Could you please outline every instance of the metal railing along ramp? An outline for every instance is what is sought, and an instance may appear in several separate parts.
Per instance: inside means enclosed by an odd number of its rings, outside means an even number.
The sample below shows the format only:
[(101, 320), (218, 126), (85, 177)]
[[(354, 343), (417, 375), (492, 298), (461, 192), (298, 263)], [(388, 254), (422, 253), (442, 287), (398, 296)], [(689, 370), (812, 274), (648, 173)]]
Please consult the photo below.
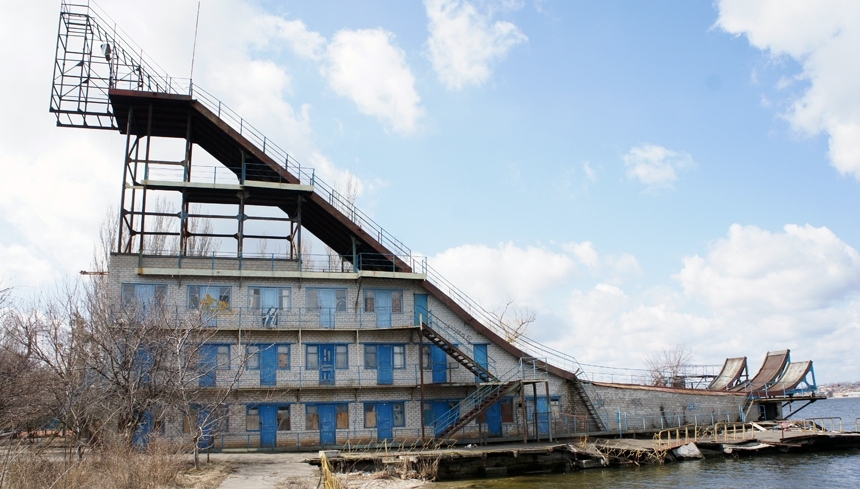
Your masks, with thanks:
[[(247, 179), (312, 186), (313, 191), (306, 197), (309, 203), (303, 210), (310, 231), (347, 260), (359, 256), (365, 257), (361, 266), (371, 269), (411, 272), (414, 263), (421, 263), (427, 281), (481, 325), (504, 340), (511, 337), (511, 328), (477, 303), (423, 261), (413, 258), (411, 250), (331, 186), (316, 176), (314, 170), (305, 166), (216, 98), (187, 79), (171, 77), (132, 42), (92, 3), (84, 5), (62, 0), (50, 109), (55, 114), (58, 126), (103, 129), (146, 135), (187, 138), (192, 127), (201, 129), (189, 138), (211, 153), (243, 182)], [(526, 356), (545, 359), (546, 364), (572, 374), (576, 385), (586, 374), (573, 356), (524, 336), (518, 336), (515, 348)], [(577, 390), (593, 416), (598, 413), (580, 384)], [(161, 122), (154, 130), (150, 124), (154, 119)], [(487, 375), (476, 368), (479, 378)]]
[[(312, 186), (322, 208), (328, 213), (346, 220), (378, 245), (363, 255), (368, 263), (374, 251), (392, 257), (412, 257), (412, 251), (398, 239), (384, 229), (331, 186), (315, 175), (314, 170), (305, 166), (220, 101), (188, 79), (172, 77), (145, 55), (143, 50), (123, 35), (113, 22), (93, 4), (77, 4), (63, 0), (61, 10), (50, 110), (56, 115), (58, 126), (105, 129), (126, 131), (128, 114), (126, 104), (137, 95), (149, 102), (157, 100), (193, 107), (195, 114), (225, 130), (234, 131), (233, 137), (257, 160), (244, 165), (258, 168), (257, 178), (262, 180), (289, 181)], [(427, 280), (460, 306), (477, 321), (504, 339), (512, 330), (429, 266), (419, 272), (426, 274)], [(545, 358), (549, 364), (580, 376), (584, 373), (573, 356), (521, 335), (517, 340), (517, 347), (530, 356)], [(222, 162), (236, 173), (241, 173), (242, 161)], [(411, 270), (414, 259), (408, 263), (403, 262), (402, 269)], [(121, 114), (114, 109), (114, 100), (123, 108)], [(353, 254), (344, 249), (341, 254), (346, 257)], [(344, 246), (333, 247), (340, 253)]]

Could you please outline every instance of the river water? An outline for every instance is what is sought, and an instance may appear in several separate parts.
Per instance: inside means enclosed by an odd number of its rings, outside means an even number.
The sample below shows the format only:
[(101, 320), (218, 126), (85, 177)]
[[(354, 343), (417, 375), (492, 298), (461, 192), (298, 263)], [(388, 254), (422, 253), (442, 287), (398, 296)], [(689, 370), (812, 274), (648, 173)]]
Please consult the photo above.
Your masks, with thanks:
[[(705, 460), (636, 467), (614, 467), (581, 471), (565, 474), (553, 474), (437, 483), (431, 486), (435, 489), (448, 489), (485, 488), (494, 489), (579, 488), (583, 487), (596, 489), (619, 488), (653, 489), (660, 488), (688, 488), (799, 489), (860, 488), (860, 450), (842, 450), (836, 451), (795, 454), (768, 455), (739, 458), (723, 457), (712, 457)], [(797, 419), (824, 417), (841, 417), (845, 431), (855, 431), (855, 419), (860, 418), (860, 398), (841, 398), (819, 401), (810, 405), (790, 418)], [(803, 403), (795, 403), (795, 410)]]

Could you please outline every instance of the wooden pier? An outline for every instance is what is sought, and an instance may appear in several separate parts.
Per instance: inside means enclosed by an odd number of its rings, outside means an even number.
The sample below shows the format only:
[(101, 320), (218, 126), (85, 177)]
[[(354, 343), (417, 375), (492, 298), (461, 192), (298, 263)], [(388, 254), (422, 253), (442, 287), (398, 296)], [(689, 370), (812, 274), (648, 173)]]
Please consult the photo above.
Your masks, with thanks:
[[(427, 474), (430, 467), (436, 480), (509, 476), (553, 472), (563, 472), (612, 466), (655, 464), (696, 458), (818, 451), (860, 448), (860, 433), (842, 431), (830, 417), (823, 420), (806, 420), (802, 422), (750, 423), (728, 423), (709, 427), (703, 430), (678, 428), (663, 431), (650, 438), (613, 438), (571, 439), (566, 442), (544, 443), (453, 446), (411, 451), (397, 451), (382, 449), (355, 451), (326, 451), (329, 462), (339, 471), (374, 471), (385, 470), (403, 477)], [(309, 463), (320, 463), (318, 458)]]

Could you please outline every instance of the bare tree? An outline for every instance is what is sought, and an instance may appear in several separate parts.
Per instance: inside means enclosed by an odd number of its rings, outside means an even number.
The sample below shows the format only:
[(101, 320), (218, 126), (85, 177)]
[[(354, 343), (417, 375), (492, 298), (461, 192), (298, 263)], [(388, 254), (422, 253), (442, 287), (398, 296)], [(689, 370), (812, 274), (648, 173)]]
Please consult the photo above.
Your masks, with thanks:
[(529, 307), (520, 307), (515, 304), (515, 298), (508, 297), (505, 303), (498, 310), (489, 313), (495, 321), (497, 327), (503, 334), (506, 341), (513, 344), (524, 336), (530, 324), (536, 320), (536, 314), (535, 310)]
[[(154, 212), (147, 221), (149, 229), (147, 231), (145, 248), (149, 253), (174, 255), (178, 248), (178, 240), (177, 219), (179, 216), (171, 202), (165, 196), (158, 196), (155, 200)], [(173, 235), (172, 239), (169, 238)]]
[[(23, 307), (3, 308), (3, 336), (0, 345), (0, 388), (30, 405), (29, 416), (57, 420), (72, 442), (69, 447), (118, 435), (126, 443), (133, 443), (163, 421), (169, 413), (187, 413), (192, 406), (199, 411), (205, 409), (191, 437), (195, 447), (199, 446), (230, 394), (234, 389), (244, 365), (244, 358), (233, 359), (235, 367), (213, 388), (200, 382), (217, 366), (208, 361), (205, 352), (218, 330), (210, 327), (211, 315), (223, 312), (220, 308), (185, 312), (166, 304), (164, 293), (140, 300), (133, 295), (121, 297), (109, 288), (106, 273), (115, 236), (110, 225), (102, 225), (99, 246), (94, 253), (93, 266), (99, 273), (88, 275), (85, 281), (59, 287), (51, 297), (35, 300)], [(11, 416), (17, 405), (5, 405), (0, 397), (0, 416), (9, 412), (10, 425), (25, 426), (23, 418)], [(28, 381), (26, 385), (4, 385), (4, 380)], [(23, 387), (34, 387), (32, 395)]]
[(693, 358), (693, 354), (690, 348), (682, 344), (677, 344), (673, 346), (664, 348), (661, 351), (650, 356), (645, 361), (645, 367), (650, 378), (648, 379), (651, 385), (678, 387), (685, 387), (685, 376), (691, 364)]
[(0, 314), (3, 318), (0, 340), (0, 431), (9, 431), (13, 432), (23, 429), (30, 431), (43, 426), (48, 419), (45, 391), (46, 372), (32, 359), (32, 348), (15, 341), (10, 332), (9, 328), (12, 315), (6, 310), (6, 314)]
[[(99, 389), (91, 389), (86, 376), (86, 351), (82, 339), (79, 318), (73, 314), (74, 304), (65, 301), (38, 299), (25, 306), (13, 308), (5, 318), (4, 329), (19, 350), (23, 349), (33, 366), (43, 374), (40, 380), (42, 389), (40, 401), (52, 419), (59, 420), (61, 429), (75, 442), (89, 437), (94, 431), (94, 422), (98, 417), (94, 410), (100, 404), (96, 398)], [(64, 293), (68, 296), (74, 297), (78, 291), (66, 289)]]
[[(186, 254), (194, 256), (202, 256), (210, 254), (217, 251), (218, 247), (212, 236), (213, 230), (212, 220), (206, 217), (198, 217), (196, 218), (188, 218), (187, 225)], [(190, 206), (189, 213), (199, 215), (203, 212), (200, 204), (194, 204)]]
[(194, 458), (195, 467), (199, 469), (199, 449), (211, 446), (212, 437), (227, 418), (226, 401), (233, 394), (247, 363), (247, 353), (240, 348), (227, 350), (226, 354), (222, 355), (217, 346), (210, 344), (217, 330), (199, 326), (208, 324), (210, 313), (202, 309), (187, 317), (183, 326), (171, 329), (171, 340), (173, 367), (168, 383), (171, 410), (181, 416), (184, 429), (190, 437)]
[[(337, 185), (336, 191), (343, 199), (347, 205), (339, 210), (343, 212), (351, 219), (353, 218), (352, 214), (358, 193), (358, 180), (352, 173), (348, 173), (346, 180), (341, 185)], [(328, 246), (325, 247), (328, 260), (327, 270), (336, 270), (341, 269), (346, 265), (347, 261), (339, 254)]]

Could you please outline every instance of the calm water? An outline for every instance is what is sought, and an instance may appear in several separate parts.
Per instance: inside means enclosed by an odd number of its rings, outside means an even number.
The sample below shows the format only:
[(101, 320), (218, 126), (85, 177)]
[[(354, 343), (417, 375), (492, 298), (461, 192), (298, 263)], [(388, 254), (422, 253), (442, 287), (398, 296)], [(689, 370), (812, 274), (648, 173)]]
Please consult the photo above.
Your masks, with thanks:
[[(582, 487), (598, 489), (609, 488), (730, 488), (757, 489), (761, 488), (790, 489), (860, 488), (860, 450), (840, 451), (748, 457), (740, 459), (716, 457), (704, 460), (634, 468), (620, 467), (587, 470), (572, 473), (437, 483), (433, 485), (434, 489), (455, 489), (477, 488), (504, 489), (566, 488)], [(830, 399), (812, 404), (791, 418), (830, 417), (842, 417), (845, 430), (854, 430), (854, 418), (860, 418), (860, 399)]]

